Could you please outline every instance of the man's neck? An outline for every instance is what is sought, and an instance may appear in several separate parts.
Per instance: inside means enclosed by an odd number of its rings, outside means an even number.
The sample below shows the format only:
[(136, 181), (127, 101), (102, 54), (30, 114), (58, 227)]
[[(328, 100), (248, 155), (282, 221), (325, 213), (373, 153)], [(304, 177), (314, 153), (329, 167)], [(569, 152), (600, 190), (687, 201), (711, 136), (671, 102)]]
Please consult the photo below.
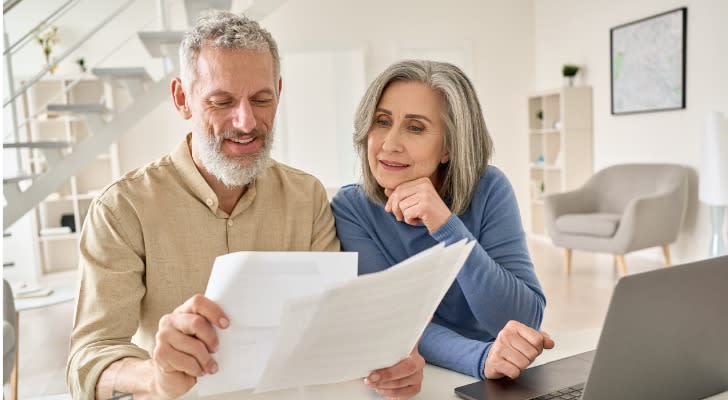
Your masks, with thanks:
[(248, 186), (227, 187), (219, 180), (204, 169), (197, 166), (206, 181), (218, 198), (219, 203), (218, 207), (230, 215), (241, 197), (247, 192)]

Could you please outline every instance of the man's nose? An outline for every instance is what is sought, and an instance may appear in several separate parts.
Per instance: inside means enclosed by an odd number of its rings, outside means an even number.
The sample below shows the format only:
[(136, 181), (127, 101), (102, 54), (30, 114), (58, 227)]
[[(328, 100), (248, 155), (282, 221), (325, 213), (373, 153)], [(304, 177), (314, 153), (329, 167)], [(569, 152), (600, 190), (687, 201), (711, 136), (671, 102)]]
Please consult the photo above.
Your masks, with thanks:
[(251, 132), (256, 126), (256, 122), (250, 102), (246, 100), (242, 100), (233, 111), (233, 119), (232, 123), (235, 128), (247, 133)]

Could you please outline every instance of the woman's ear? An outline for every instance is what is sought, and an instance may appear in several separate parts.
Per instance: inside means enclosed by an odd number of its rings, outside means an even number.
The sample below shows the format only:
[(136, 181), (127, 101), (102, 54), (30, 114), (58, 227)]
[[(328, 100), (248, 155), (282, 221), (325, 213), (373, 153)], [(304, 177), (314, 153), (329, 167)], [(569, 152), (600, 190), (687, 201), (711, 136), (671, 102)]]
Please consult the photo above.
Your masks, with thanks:
[(443, 153), (440, 160), (440, 164), (445, 164), (449, 162), (449, 153), (447, 150), (443, 149)]
[(171, 93), (173, 102), (175, 107), (180, 115), (185, 119), (190, 119), (192, 115), (187, 102), (187, 95), (184, 90), (182, 83), (179, 77), (177, 77), (172, 80), (171, 85)]

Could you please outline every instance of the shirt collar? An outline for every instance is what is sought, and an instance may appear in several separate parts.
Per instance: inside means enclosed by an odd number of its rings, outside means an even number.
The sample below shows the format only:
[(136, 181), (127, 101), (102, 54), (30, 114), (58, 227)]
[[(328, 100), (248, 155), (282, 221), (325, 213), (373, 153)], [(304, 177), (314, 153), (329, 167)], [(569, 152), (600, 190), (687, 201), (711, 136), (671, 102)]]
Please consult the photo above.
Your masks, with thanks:
[(192, 133), (188, 133), (182, 141), (171, 154), (171, 159), (179, 173), (182, 180), (190, 190), (192, 194), (208, 207), (213, 213), (217, 213), (219, 204), (217, 196), (207, 183), (197, 168), (192, 158), (190, 142)]

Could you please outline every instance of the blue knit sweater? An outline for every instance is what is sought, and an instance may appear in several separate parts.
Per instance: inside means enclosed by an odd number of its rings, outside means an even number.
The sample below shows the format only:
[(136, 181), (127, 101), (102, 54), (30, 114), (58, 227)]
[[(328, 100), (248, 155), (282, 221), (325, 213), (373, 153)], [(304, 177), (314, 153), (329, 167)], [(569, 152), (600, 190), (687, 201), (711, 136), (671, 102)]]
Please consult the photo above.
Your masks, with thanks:
[(396, 264), (411, 256), (440, 242), (450, 244), (465, 238), (478, 242), (453, 284), (446, 294), (420, 341), (419, 352), (430, 363), (483, 379), (484, 363), (495, 337), (509, 320), (517, 320), (535, 328), (540, 326), (545, 305), (545, 298), (536, 276), (527, 248), (517, 203), (511, 186), (504, 174), (494, 166), (489, 166), (479, 182), (469, 207), (460, 215), (452, 215), (442, 227), (431, 236), (424, 225), (414, 226), (398, 221), (380, 205), (369, 200), (359, 185), (346, 185), (337, 193), (332, 202), (338, 236), (344, 251), (355, 251), (359, 253), (359, 274), (377, 272)]

